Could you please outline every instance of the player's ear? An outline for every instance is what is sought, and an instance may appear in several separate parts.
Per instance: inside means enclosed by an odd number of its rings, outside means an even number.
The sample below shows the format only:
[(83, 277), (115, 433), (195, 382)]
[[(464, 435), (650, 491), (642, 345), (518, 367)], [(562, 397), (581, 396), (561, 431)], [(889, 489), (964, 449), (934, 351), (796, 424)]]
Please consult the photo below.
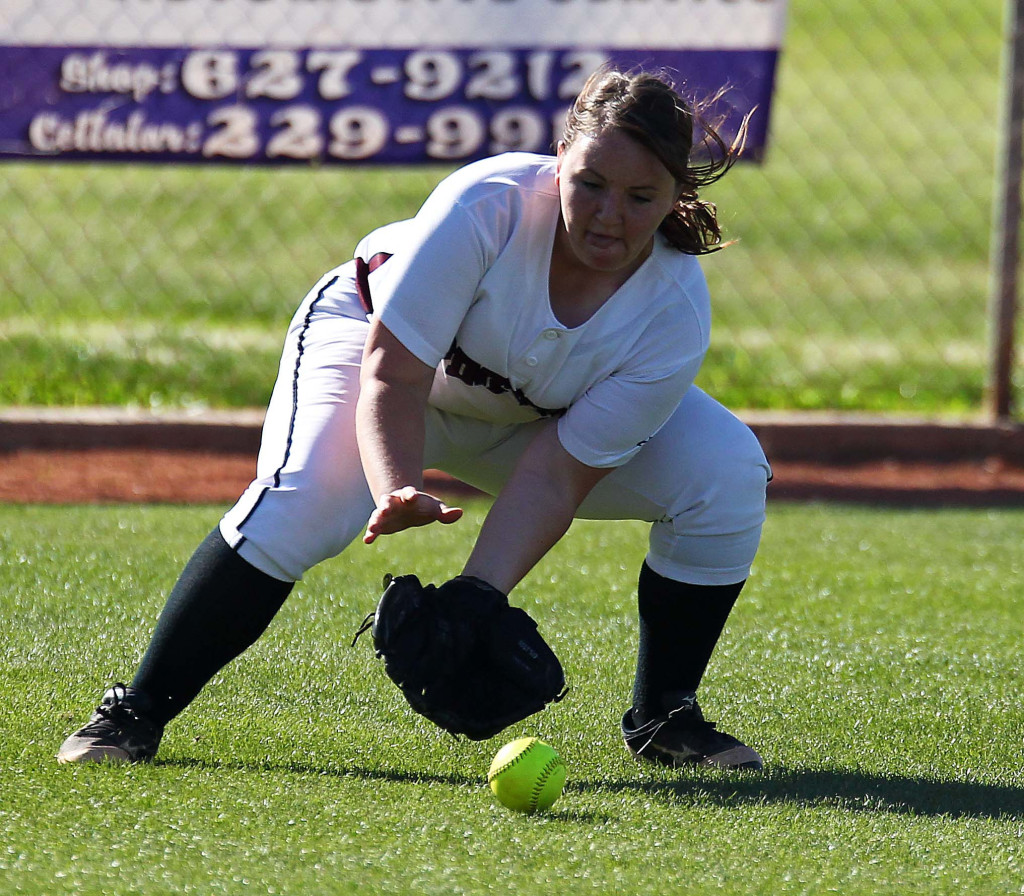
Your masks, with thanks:
[(566, 145), (563, 140), (559, 140), (556, 145), (556, 183), (560, 174), (564, 154), (566, 150)]

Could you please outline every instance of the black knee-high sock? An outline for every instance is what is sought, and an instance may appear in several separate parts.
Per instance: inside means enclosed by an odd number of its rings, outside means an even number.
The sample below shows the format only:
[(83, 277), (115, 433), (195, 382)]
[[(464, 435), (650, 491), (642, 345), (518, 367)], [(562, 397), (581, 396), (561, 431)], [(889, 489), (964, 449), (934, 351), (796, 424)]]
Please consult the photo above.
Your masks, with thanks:
[(673, 695), (695, 692), (700, 683), (725, 623), (745, 582), (723, 586), (693, 585), (670, 580), (654, 572), (645, 562), (642, 567), (638, 584), (639, 648), (633, 700), (634, 719), (641, 724), (674, 708)]
[(266, 629), (292, 589), (293, 584), (275, 579), (254, 568), (229, 547), (216, 528), (199, 546), (179, 577), (158, 620), (148, 648), (131, 684), (153, 699), (155, 723), (164, 724), (183, 710), (215, 673), (254, 643)]

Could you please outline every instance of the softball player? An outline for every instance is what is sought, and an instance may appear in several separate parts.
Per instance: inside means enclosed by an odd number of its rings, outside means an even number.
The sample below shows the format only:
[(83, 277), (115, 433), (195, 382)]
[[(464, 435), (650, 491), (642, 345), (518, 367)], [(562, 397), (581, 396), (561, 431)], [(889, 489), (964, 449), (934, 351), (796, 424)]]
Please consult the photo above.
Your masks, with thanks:
[(721, 243), (714, 209), (697, 192), (732, 166), (740, 141), (728, 147), (704, 124), (705, 138), (723, 151), (709, 163), (691, 163), (694, 111), (658, 77), (603, 71), (592, 77), (570, 112), (556, 156), (510, 153), (468, 165), (440, 183), (413, 219), (385, 226), (363, 239), (351, 260), (325, 275), (307, 295), (291, 323), (263, 431), (256, 478), (192, 556), (167, 601), (131, 686), (113, 685), (88, 724), (62, 744), (59, 762), (144, 760), (155, 755), (165, 725), (186, 707), (215, 673), (259, 638), (301, 575), (362, 536), (364, 542), (414, 526), (456, 523), (462, 512), (423, 490), (423, 469), (440, 468), (496, 497), (463, 571), (508, 594), (577, 518), (647, 520), (651, 524), (649, 550), (639, 575), (639, 652), (633, 698), (621, 724), (627, 747), (637, 756), (659, 762), (761, 768), (757, 752), (704, 720), (695, 693), (755, 555), (762, 527), (769, 466), (751, 430), (692, 383), (708, 347), (711, 305), (698, 258)]

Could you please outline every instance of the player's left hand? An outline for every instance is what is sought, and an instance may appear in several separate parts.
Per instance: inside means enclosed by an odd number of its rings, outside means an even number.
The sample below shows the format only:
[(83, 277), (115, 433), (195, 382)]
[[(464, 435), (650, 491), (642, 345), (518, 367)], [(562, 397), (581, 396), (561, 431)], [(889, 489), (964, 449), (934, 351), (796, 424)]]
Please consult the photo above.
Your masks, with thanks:
[(374, 612), (367, 616), (355, 638), (370, 629), (377, 655), (384, 660), (385, 673), (402, 691), (411, 708), (445, 730), (475, 740), (484, 740), (561, 700), (565, 693), (565, 679), (560, 661), (538, 631), (536, 622), (522, 609), (510, 606), (505, 595), (476, 577), (459, 576), (440, 586), (423, 585), (415, 575), (389, 576), (385, 580), (385, 590)]
[(393, 534), (409, 528), (424, 526), (434, 522), (446, 524), (454, 523), (463, 516), (462, 508), (451, 507), (432, 495), (419, 491), (413, 486), (407, 486), (399, 490), (380, 496), (375, 509), (369, 519), (363, 539), (364, 543), (371, 544), (381, 535)]

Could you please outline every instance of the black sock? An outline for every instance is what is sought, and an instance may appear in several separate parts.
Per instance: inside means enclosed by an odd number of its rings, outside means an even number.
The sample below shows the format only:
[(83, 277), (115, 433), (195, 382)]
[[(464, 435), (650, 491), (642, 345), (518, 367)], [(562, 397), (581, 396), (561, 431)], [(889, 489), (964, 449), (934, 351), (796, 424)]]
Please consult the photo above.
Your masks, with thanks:
[(216, 672), (254, 643), (266, 629), (293, 587), (293, 583), (280, 581), (255, 569), (228, 546), (215, 528), (199, 546), (182, 572), (167, 601), (132, 684), (152, 699), (154, 706), (153, 722), (164, 725), (187, 706)]
[(701, 586), (674, 581), (657, 574), (644, 562), (638, 582), (639, 648), (633, 700), (634, 720), (641, 724), (674, 708), (670, 706), (676, 695), (696, 692), (728, 617), (745, 582), (722, 586)]

